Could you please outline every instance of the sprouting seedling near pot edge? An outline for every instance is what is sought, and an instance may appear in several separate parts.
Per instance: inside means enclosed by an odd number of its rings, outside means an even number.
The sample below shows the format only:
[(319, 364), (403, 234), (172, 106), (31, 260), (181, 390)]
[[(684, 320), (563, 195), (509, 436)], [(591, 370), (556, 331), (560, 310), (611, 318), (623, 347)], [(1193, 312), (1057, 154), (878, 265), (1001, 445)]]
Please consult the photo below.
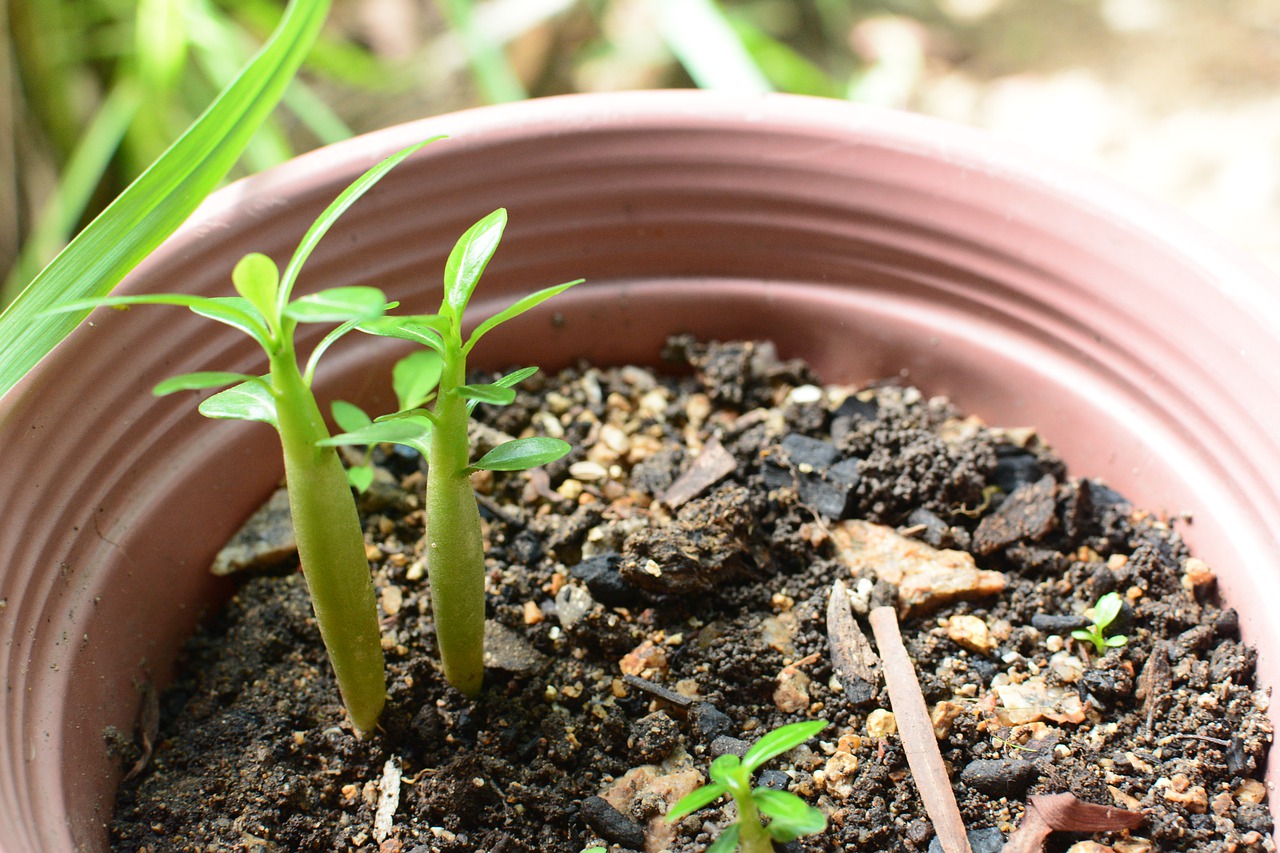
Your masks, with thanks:
[[(268, 357), (269, 371), (263, 376), (224, 372), (199, 372), (172, 377), (154, 387), (155, 395), (233, 385), (199, 403), (199, 412), (210, 418), (258, 421), (273, 425), (281, 440), (292, 520), (300, 558), (318, 624), (345, 705), (357, 731), (372, 732), (386, 700), (384, 664), (375, 600), (359, 517), (345, 471), (335, 449), (320, 444), (330, 436), (311, 388), (318, 361), (331, 345), (362, 322), (381, 317), (391, 306), (381, 291), (372, 287), (338, 287), (292, 299), (292, 290), (304, 262), (338, 217), (391, 169), (433, 139), (406, 148), (371, 168), (342, 192), (308, 229), (282, 275), (272, 260), (261, 254), (248, 254), (238, 262), (231, 277), (238, 296), (215, 297), (169, 294), (110, 297), (66, 303), (54, 310), (73, 311), (89, 307), (158, 304), (185, 306), (195, 313), (240, 329), (258, 342)], [(300, 369), (293, 337), (299, 323), (339, 323), (315, 348)]]
[(419, 450), (428, 461), (425, 507), (428, 573), (436, 632), (446, 681), (468, 696), (478, 695), (483, 682), (484, 590), (484, 559), (479, 510), (469, 476), (478, 470), (519, 471), (562, 458), (571, 447), (558, 438), (535, 436), (507, 441), (472, 462), (467, 430), (470, 414), (480, 402), (504, 406), (515, 400), (514, 386), (538, 370), (524, 367), (490, 384), (469, 385), (466, 381), (466, 358), (485, 333), (573, 286), (581, 280), (546, 288), (524, 297), (483, 322), (464, 340), (461, 327), (466, 306), (499, 242), (508, 217), (501, 208), (477, 222), (458, 241), (446, 263), (442, 304), (436, 314), (404, 317), (387, 316), (358, 324), (361, 331), (414, 341), (427, 347), (411, 372), (415, 380), (397, 389), (400, 411), (322, 442), (327, 445), (397, 443)]
[(1117, 592), (1110, 592), (1099, 598), (1093, 609), (1093, 623), (1087, 628), (1073, 630), (1071, 636), (1076, 639), (1091, 642), (1099, 655), (1105, 654), (1108, 649), (1124, 646), (1127, 642), (1127, 637), (1123, 635), (1106, 636), (1106, 631), (1123, 609), (1123, 601)]
[[(736, 848), (746, 853), (773, 853), (773, 841), (785, 842), (822, 831), (826, 826), (826, 816), (792, 793), (752, 786), (752, 773), (767, 761), (807, 741), (827, 726), (827, 721), (808, 721), (783, 726), (765, 735), (750, 747), (741, 759), (731, 754), (720, 756), (711, 763), (708, 773), (713, 783), (693, 791), (674, 804), (666, 818), (671, 823), (716, 801), (728, 792), (735, 802), (738, 812), (736, 821), (726, 829), (705, 853), (728, 853)], [(761, 815), (768, 818), (768, 823), (762, 823)]]

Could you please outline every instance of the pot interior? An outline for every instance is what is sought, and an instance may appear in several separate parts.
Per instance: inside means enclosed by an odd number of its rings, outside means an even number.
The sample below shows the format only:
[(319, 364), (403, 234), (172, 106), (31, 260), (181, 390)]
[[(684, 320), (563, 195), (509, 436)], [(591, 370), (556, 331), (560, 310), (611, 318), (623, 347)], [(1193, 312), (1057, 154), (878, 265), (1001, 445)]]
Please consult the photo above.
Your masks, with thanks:
[[(450, 134), (407, 162), (347, 213), (313, 255), (299, 288), (371, 283), (416, 312), (435, 308), (444, 260), (454, 238), (498, 205), (508, 207), (512, 224), (474, 303), (476, 319), (530, 290), (580, 276), (588, 283), (491, 334), (477, 353), (479, 365), (654, 362), (668, 334), (773, 340), (784, 357), (803, 356), (831, 383), (901, 377), (998, 425), (1035, 425), (1078, 475), (1101, 478), (1141, 506), (1168, 513), (1218, 575), (1223, 597), (1240, 611), (1243, 637), (1260, 648), (1259, 675), (1275, 685), (1280, 629), (1266, 610), (1278, 591), (1275, 557), (1280, 536), (1280, 450), (1273, 436), (1280, 411), (1280, 310), (1269, 275), (1170, 214), (1103, 184), (959, 128), (915, 117), (802, 98), (730, 98), (689, 91), (551, 99), (430, 119), (333, 146), (221, 191), (126, 283), (128, 290), (229, 294), (229, 269), (248, 250), (285, 259), (318, 210), (377, 158), (428, 135)], [(148, 389), (165, 376), (196, 369), (262, 370), (250, 341), (178, 309), (100, 311), (3, 402), (0, 419), (6, 526), (0, 532), (0, 675), (5, 686), (0, 743), (0, 851), (103, 850), (118, 771), (103, 737), (109, 726), (131, 736), (146, 683), (164, 683), (181, 638), (229, 591), (206, 573), (212, 555), (273, 488), (282, 473), (275, 438), (265, 426), (203, 421), (189, 397), (154, 400)], [(390, 406), (387, 368), (401, 351), (381, 340), (350, 339), (330, 355), (321, 375), (322, 394), (384, 409)]]

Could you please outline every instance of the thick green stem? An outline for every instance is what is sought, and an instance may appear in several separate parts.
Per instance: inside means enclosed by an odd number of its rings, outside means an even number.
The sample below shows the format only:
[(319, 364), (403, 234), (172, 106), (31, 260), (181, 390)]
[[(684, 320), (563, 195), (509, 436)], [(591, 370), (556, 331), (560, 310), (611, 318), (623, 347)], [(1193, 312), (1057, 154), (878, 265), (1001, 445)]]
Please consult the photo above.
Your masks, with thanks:
[(436, 632), (446, 681), (465, 694), (473, 697), (480, 692), (484, 674), (483, 647), (485, 601), (483, 544), (478, 506), (466, 467), (471, 463), (467, 431), (469, 417), (465, 400), (455, 392), (465, 381), (465, 361), (455, 344), (444, 359), (445, 369), (440, 381), (429, 450), (426, 513), (427, 560)]
[(736, 791), (732, 786), (730, 790), (738, 811), (739, 847), (742, 853), (773, 853), (774, 849), (771, 838), (762, 824), (758, 810), (750, 794), (750, 778), (748, 774), (740, 783)]
[(356, 729), (365, 733), (373, 731), (386, 700), (383, 654), (374, 593), (359, 519), (342, 463), (334, 449), (317, 447), (315, 442), (330, 437), (312, 393), (303, 380), (291, 352), (272, 358), (271, 375), (277, 399), (277, 411), (293, 522), (300, 558), (319, 628), (345, 704)]

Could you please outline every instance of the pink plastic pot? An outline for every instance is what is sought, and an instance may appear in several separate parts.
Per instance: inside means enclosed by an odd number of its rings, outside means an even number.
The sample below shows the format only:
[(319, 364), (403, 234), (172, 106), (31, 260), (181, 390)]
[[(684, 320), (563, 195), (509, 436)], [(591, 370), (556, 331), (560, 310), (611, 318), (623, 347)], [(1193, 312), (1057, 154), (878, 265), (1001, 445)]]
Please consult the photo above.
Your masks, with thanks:
[[(451, 136), (404, 165), (348, 213), (311, 260), (301, 288), (374, 283), (419, 311), (435, 305), (444, 255), (465, 226), (497, 206), (509, 207), (512, 225), (485, 283), (477, 314), (532, 288), (580, 276), (589, 281), (543, 311), (494, 333), (485, 354), (493, 367), (519, 362), (555, 368), (580, 355), (605, 362), (653, 361), (664, 337), (679, 330), (716, 338), (773, 338), (784, 356), (804, 355), (832, 382), (899, 375), (1000, 425), (1036, 425), (1079, 475), (1101, 477), (1142, 505), (1192, 517), (1185, 536), (1216, 571), (1269, 684), (1280, 683), (1280, 625), (1270, 608), (1280, 597), (1280, 443), (1280, 306), (1272, 277), (1175, 216), (1102, 183), (956, 126), (834, 102), (784, 97), (739, 99), (691, 91), (561, 98), (472, 111), (401, 126), (325, 149), (221, 191), (127, 283), (128, 289), (228, 294), (230, 267), (247, 250), (286, 258), (312, 217), (361, 170), (402, 145), (443, 131)], [(188, 399), (153, 400), (148, 389), (166, 375), (193, 369), (261, 369), (249, 340), (174, 308), (97, 313), (0, 406), (0, 476), (4, 485), (0, 556), (0, 852), (103, 851), (118, 770), (102, 739), (107, 725), (131, 733), (139, 707), (138, 681), (166, 679), (176, 647), (225, 591), (205, 571), (220, 544), (271, 490), (281, 473), (275, 439), (267, 427), (205, 421)], [(382, 341), (362, 338), (332, 354), (322, 378), (324, 390), (378, 406), (393, 353)]]

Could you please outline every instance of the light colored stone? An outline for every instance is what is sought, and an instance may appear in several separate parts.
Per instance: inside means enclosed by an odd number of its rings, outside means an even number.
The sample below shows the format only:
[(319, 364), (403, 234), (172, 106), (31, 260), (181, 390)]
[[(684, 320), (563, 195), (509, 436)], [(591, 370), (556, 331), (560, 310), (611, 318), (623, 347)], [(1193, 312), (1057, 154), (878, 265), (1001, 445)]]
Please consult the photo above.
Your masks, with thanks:
[(896, 718), (892, 712), (884, 709), (874, 709), (868, 716), (866, 722), (866, 729), (869, 736), (873, 738), (884, 738), (892, 735), (897, 732)]
[(949, 638), (963, 648), (977, 653), (986, 655), (995, 650), (997, 643), (984, 620), (977, 616), (969, 614), (952, 616), (948, 621), (947, 630)]
[(837, 557), (856, 575), (865, 570), (873, 572), (879, 579), (898, 587), (898, 605), (904, 615), (916, 615), (960, 599), (974, 599), (1003, 592), (1006, 582), (1003, 573), (977, 569), (972, 555), (963, 551), (933, 548), (926, 543), (899, 535), (893, 528), (856, 519), (844, 521), (832, 526), (831, 537), (837, 549)]

